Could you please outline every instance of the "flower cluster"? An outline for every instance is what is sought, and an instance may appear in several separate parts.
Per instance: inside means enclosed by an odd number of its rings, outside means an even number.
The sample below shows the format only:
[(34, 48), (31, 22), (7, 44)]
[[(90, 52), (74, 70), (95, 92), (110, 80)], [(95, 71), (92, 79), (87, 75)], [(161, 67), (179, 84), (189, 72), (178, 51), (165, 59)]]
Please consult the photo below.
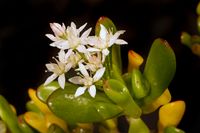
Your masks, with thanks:
[(66, 80), (66, 73), (73, 69), (76, 74), (68, 79), (68, 81), (74, 84), (81, 85), (77, 89), (75, 93), (75, 97), (82, 95), (87, 90), (92, 97), (95, 97), (96, 93), (96, 88), (95, 83), (100, 80), (101, 80), (104, 74), (105, 70), (104, 64), (106, 57), (110, 54), (109, 48), (114, 44), (122, 45), (123, 44), (127, 44), (127, 42), (121, 39), (118, 39), (120, 35), (124, 33), (124, 30), (120, 30), (113, 34), (112, 30), (107, 30), (104, 25), (100, 24), (100, 31), (99, 36), (89, 36), (90, 32), (91, 32), (92, 28), (88, 29), (81, 34), (84, 28), (86, 27), (87, 23), (78, 28), (76, 26), (74, 22), (71, 22), (71, 25), (66, 27), (64, 24), (61, 25), (57, 23), (50, 23), (50, 26), (54, 34), (45, 34), (49, 39), (53, 41), (50, 46), (58, 48), (60, 50), (58, 54), (57, 58), (54, 58), (57, 63), (52, 63), (46, 64), (47, 70), (54, 73), (46, 79), (44, 85), (47, 85), (58, 77), (58, 82), (60, 87), (64, 89)]

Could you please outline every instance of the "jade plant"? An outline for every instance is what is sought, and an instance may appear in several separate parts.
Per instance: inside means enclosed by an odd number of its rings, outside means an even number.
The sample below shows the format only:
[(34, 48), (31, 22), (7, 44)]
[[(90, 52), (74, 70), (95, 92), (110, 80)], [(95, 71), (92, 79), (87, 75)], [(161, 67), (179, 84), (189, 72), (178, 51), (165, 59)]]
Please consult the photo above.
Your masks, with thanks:
[[(155, 39), (151, 46), (147, 59), (145, 59), (133, 50), (129, 50), (127, 55), (128, 61), (128, 68), (124, 68), (120, 49), (121, 45), (127, 46), (128, 42), (118, 37), (126, 32), (123, 30), (117, 30), (113, 22), (108, 17), (100, 17), (95, 26), (95, 35), (90, 35), (92, 28), (85, 30), (86, 24), (78, 28), (73, 21), (69, 27), (64, 24), (50, 23), (53, 34), (45, 34), (53, 42), (49, 44), (60, 52), (53, 59), (52, 63), (46, 64), (48, 74), (50, 74), (44, 83), (34, 89), (28, 89), (28, 94), (30, 99), (26, 104), (27, 112), (18, 115), (14, 107), (0, 94), (0, 133), (91, 133), (120, 133), (119, 118), (124, 118), (128, 126), (127, 133), (134, 133), (183, 133), (185, 132), (177, 127), (183, 117), (185, 109), (185, 102), (181, 100), (176, 101), (172, 101), (169, 86), (175, 74), (176, 68), (176, 60), (174, 52), (166, 40), (159, 38)], [(150, 114), (155, 112), (158, 117), (157, 122), (157, 126), (153, 128), (149, 126), (142, 116)]]
[[(192, 53), (200, 57), (200, 34), (199, 34), (192, 35), (186, 32), (182, 32), (181, 35), (181, 43), (186, 46), (190, 49), (191, 49)], [(196, 9), (196, 12), (198, 16), (197, 19), (197, 29), (198, 33), (200, 33), (200, 2), (199, 2)]]

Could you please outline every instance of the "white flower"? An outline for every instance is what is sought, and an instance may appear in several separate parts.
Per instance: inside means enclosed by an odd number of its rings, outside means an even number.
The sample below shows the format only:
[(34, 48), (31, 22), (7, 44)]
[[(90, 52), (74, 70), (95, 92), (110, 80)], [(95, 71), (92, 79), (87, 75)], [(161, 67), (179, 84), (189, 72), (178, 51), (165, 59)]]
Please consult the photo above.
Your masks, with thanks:
[(93, 97), (95, 97), (96, 93), (96, 86), (93, 84), (96, 82), (101, 79), (101, 78), (103, 75), (105, 71), (105, 67), (101, 68), (97, 70), (93, 77), (91, 77), (85, 67), (82, 63), (79, 63), (79, 68), (82, 75), (80, 76), (76, 76), (69, 79), (69, 81), (75, 84), (78, 84), (83, 85), (81, 84), (85, 85), (82, 87), (78, 87), (75, 93), (75, 97), (77, 97), (85, 93), (85, 90), (88, 89), (89, 94)]
[(56, 23), (51, 24), (51, 27), (55, 35), (56, 36), (54, 36), (50, 34), (46, 34), (46, 36), (52, 40), (53, 41), (55, 41), (49, 45), (55, 47), (56, 47), (63, 50), (70, 49), (75, 50), (75, 49), (82, 53), (85, 53), (86, 51), (85, 45), (87, 44), (87, 39), (92, 29), (93, 28), (90, 28), (87, 30), (81, 35), (80, 36), (80, 32), (84, 29), (87, 24), (88, 23), (86, 23), (79, 28), (77, 30), (75, 23), (73, 22), (71, 22), (71, 26), (68, 26), (66, 30), (65, 26), (62, 26)]
[(65, 60), (68, 60), (69, 57), (70, 56), (64, 53), (63, 52), (65, 51), (60, 51), (59, 54), (59, 62), (56, 58), (55, 61), (56, 59), (56, 63), (52, 63), (46, 64), (47, 69), (51, 72), (53, 72), (53, 74), (47, 78), (44, 84), (44, 85), (48, 85), (50, 83), (58, 77), (58, 82), (60, 86), (60, 87), (64, 89), (65, 83), (65, 73), (69, 71), (71, 69), (72, 65), (72, 63), (68, 63), (66, 64)]
[(53, 41), (54, 42), (50, 44), (50, 46), (57, 47), (59, 47), (61, 49), (63, 48), (60, 46), (66, 45), (67, 41), (66, 43), (67, 34), (66, 32), (66, 28), (64, 24), (65, 23), (62, 23), (62, 27), (60, 24), (56, 23), (50, 23), (50, 26), (52, 30), (54, 33), (54, 35), (50, 34), (46, 34), (46, 35), (49, 39)]
[(67, 28), (68, 42), (66, 46), (65, 45), (66, 49), (77, 49), (79, 52), (84, 53), (86, 52), (86, 49), (84, 45), (88, 44), (87, 43), (87, 38), (89, 35), (92, 29), (93, 28), (90, 28), (87, 30), (80, 36), (80, 32), (84, 29), (87, 24), (86, 22), (84, 25), (83, 25), (78, 29), (76, 29), (76, 25), (72, 22), (70, 27), (69, 25)]
[(109, 52), (108, 48), (112, 46), (114, 44), (122, 45), (124, 44), (128, 44), (127, 42), (121, 39), (118, 39), (119, 36), (125, 32), (125, 30), (123, 30), (117, 31), (113, 36), (113, 33), (112, 32), (107, 30), (101, 23), (100, 25), (100, 29), (101, 27), (99, 37), (95, 36), (93, 36), (89, 37), (88, 42), (92, 47), (93, 45), (93, 47), (86, 49), (91, 52), (96, 51), (101, 51), (103, 55), (102, 56), (102, 60), (104, 63), (105, 58), (109, 53)]
[(93, 72), (97, 71), (98, 69), (103, 67), (103, 64), (101, 58), (101, 53), (99, 52), (92, 53), (90, 52), (91, 53), (87, 52), (89, 53), (85, 54), (86, 57), (88, 62), (86, 62), (86, 69), (88, 69)]

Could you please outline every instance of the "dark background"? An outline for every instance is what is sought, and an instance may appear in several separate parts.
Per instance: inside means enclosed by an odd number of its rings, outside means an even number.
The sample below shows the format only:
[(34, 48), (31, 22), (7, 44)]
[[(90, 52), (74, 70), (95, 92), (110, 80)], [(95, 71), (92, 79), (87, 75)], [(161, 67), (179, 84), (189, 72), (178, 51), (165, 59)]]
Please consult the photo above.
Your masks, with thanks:
[(146, 59), (150, 47), (155, 38), (159, 38), (159, 37), (167, 40), (173, 48), (176, 55), (177, 63), (177, 69), (176, 74), (169, 87), (172, 95), (172, 101), (179, 100), (184, 100), (186, 103), (186, 112), (181, 122), (178, 127), (190, 133), (197, 132), (200, 130), (199, 96), (200, 82), (200, 58), (195, 55), (185, 46), (180, 43), (180, 35), (182, 31), (186, 31), (192, 34), (197, 34), (196, 20), (197, 16), (196, 11), (198, 0), (122, 0), (114, 1), (104, 0), (30, 0), (22, 1), (0, 0), (0, 65), (0, 94), (4, 95), (8, 100), (12, 104), (16, 107), (19, 114), (25, 112), (25, 104), (28, 99), (27, 92), (28, 88), (37, 88), (37, 86), (43, 83), (48, 75), (45, 72), (45, 64), (49, 62), (52, 56), (55, 56), (55, 49), (49, 46), (50, 40), (44, 36), (47, 33), (52, 33), (48, 23), (53, 22), (64, 23), (68, 26), (72, 20), (76, 23), (78, 27), (88, 22), (87, 28), (92, 27), (94, 28), (96, 22), (100, 16), (106, 16), (113, 20), (118, 29), (126, 30), (125, 34), (120, 37), (129, 42), (128, 46), (122, 46), (123, 64), (125, 68), (127, 65), (127, 50), (132, 49), (140, 54)]

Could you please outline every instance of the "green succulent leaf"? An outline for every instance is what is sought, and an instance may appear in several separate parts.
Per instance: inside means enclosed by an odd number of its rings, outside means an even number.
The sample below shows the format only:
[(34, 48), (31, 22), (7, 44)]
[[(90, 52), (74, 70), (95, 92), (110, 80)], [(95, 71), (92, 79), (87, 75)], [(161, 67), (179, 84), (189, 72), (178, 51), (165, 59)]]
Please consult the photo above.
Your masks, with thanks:
[(135, 98), (140, 99), (145, 97), (145, 95), (146, 97), (149, 91), (149, 84), (146, 79), (145, 79), (143, 75), (139, 69), (133, 69), (132, 74), (132, 91)]
[(46, 101), (51, 93), (57, 89), (61, 87), (59, 86), (58, 82), (54, 81), (45, 86), (43, 84), (38, 87), (37, 92), (37, 96), (41, 101), (46, 102)]
[(168, 126), (170, 127), (166, 127), (164, 130), (164, 133), (186, 133), (184, 131), (173, 126)]
[(148, 96), (144, 99), (145, 104), (149, 104), (150, 103), (160, 96), (169, 85), (174, 76), (176, 69), (176, 59), (173, 50), (168, 43), (168, 42), (162, 39), (156, 39), (153, 43), (150, 50), (146, 63), (144, 70), (144, 77), (146, 78), (150, 85), (150, 92)]
[(1, 119), (0, 122), (0, 133), (6, 133), (7, 129), (5, 122), (4, 123)]
[[(106, 58), (110, 58), (110, 61), (113, 63), (111, 64), (115, 64), (119, 69), (120, 75), (122, 72), (122, 67), (121, 54), (121, 50), (119, 45), (113, 45), (110, 51), (111, 51), (111, 55), (110, 55)], [(95, 30), (95, 34), (98, 36), (100, 32), (100, 24), (104, 25), (109, 32), (109, 30), (112, 31), (113, 35), (117, 30), (116, 27), (112, 21), (112, 20), (107, 17), (103, 16), (104, 17), (100, 17), (97, 22), (96, 25)]]
[(98, 92), (95, 97), (96, 98), (92, 98), (88, 93), (84, 93), (84, 94), (76, 98), (74, 96), (77, 86), (71, 84), (67, 84), (65, 88), (66, 89), (58, 89), (51, 94), (48, 99), (48, 105), (51, 110), (59, 117), (65, 120), (66, 122), (71, 124), (81, 122), (79, 123), (98, 122), (104, 120), (109, 119), (118, 115), (120, 115), (123, 110), (121, 107), (115, 104), (110, 100), (107, 97), (104, 93)]
[(132, 98), (130, 93), (129, 92), (129, 91), (125, 85), (118, 80), (112, 79), (110, 79), (106, 81), (104, 85), (104, 90), (107, 96), (114, 102), (120, 106), (124, 109), (124, 113), (129, 116), (131, 116), (135, 118), (136, 118), (140, 117), (141, 113), (141, 109), (140, 108)]
[(186, 32), (182, 32), (181, 35), (181, 43), (184, 44), (184, 45), (189, 47), (190, 49), (192, 44), (191, 35)]
[(24, 133), (34, 133), (36, 132), (32, 129), (34, 128), (32, 128), (26, 123), (24, 119), (24, 115), (23, 114), (18, 116), (19, 125), (21, 129), (23, 132)]
[(23, 133), (19, 126), (18, 119), (16, 115), (14, 113), (10, 106), (10, 105), (6, 99), (1, 95), (0, 96), (0, 117), (6, 124), (9, 129), (12, 133)]
[(33, 101), (29, 101), (26, 103), (26, 107), (27, 111), (31, 111), (39, 113), (42, 113), (40, 109), (37, 107)]
[(48, 129), (47, 133), (67, 133), (64, 131), (62, 131), (64, 130), (55, 124), (51, 124), (49, 128)]
[(148, 127), (143, 121), (142, 119), (138, 118), (139, 119), (129, 118), (130, 124), (128, 133), (150, 133), (150, 131)]

